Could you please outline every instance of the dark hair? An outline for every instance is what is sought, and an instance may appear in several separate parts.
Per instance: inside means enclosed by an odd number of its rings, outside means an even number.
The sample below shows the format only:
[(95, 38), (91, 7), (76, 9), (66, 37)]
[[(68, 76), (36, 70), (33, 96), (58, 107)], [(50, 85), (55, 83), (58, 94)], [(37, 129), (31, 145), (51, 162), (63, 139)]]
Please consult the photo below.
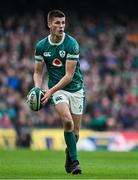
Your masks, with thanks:
[(58, 10), (53, 10), (49, 11), (49, 12), (47, 16), (47, 22), (51, 21), (51, 19), (52, 21), (54, 17), (65, 17), (65, 15), (62, 11)]

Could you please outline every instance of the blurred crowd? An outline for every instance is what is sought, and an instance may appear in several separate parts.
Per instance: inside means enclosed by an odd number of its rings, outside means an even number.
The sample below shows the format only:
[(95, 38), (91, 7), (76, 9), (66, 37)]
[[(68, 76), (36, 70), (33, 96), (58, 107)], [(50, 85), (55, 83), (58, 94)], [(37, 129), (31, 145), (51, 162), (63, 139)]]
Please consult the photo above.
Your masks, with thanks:
[[(87, 128), (99, 131), (118, 130), (134, 130), (138, 129), (138, 21), (130, 19), (120, 15), (118, 18), (110, 18), (106, 16), (98, 17), (88, 16), (80, 17), (75, 14), (74, 13), (73, 18), (68, 18), (67, 23), (66, 31), (77, 39), (80, 45), (80, 64), (81, 70), (84, 76), (84, 83), (86, 87), (87, 99), (85, 111), (82, 122), (82, 128)], [(34, 54), (35, 44), (41, 39), (45, 37), (49, 32), (46, 26), (46, 19), (42, 13), (38, 13), (33, 16), (29, 14), (23, 15), (19, 17), (18, 15), (8, 16), (3, 19), (0, 19), (0, 127), (5, 128), (15, 128), (20, 136), (20, 128), (24, 129), (24, 131), (27, 131), (33, 127), (45, 128), (50, 127), (58, 128), (62, 127), (61, 121), (53, 106), (49, 103), (44, 108), (37, 112), (31, 112), (26, 103), (26, 96), (30, 89), (34, 86), (33, 82)], [(45, 68), (43, 87), (45, 87), (47, 82), (47, 73)]]

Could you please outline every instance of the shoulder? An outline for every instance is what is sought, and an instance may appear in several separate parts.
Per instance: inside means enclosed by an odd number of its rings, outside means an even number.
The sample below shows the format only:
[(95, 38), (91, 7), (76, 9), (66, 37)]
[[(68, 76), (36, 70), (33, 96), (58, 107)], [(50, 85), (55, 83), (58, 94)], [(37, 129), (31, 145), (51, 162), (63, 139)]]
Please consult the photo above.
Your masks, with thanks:
[(76, 39), (73, 37), (67, 34), (66, 35), (66, 42), (68, 49), (69, 53), (70, 53), (73, 54), (71, 53), (75, 54), (79, 54), (79, 45)]
[(66, 34), (66, 39), (68, 43), (77, 44), (78, 44), (77, 40), (73, 37), (70, 35)]
[(48, 37), (46, 37), (44, 38), (37, 43), (35, 47), (35, 55), (42, 55), (44, 50), (45, 44), (46, 44), (48, 40), (47, 41)]
[(41, 58), (43, 57), (39, 57), (41, 56), (43, 55), (44, 47), (46, 46), (44, 46), (47, 41), (47, 37), (44, 38), (38, 42), (35, 46), (35, 58), (37, 58), (38, 60), (38, 55), (40, 60), (40, 58), (43, 59)]
[(46, 37), (42, 39), (38, 42), (37, 43), (35, 47), (37, 49), (42, 49), (47, 41), (48, 41), (48, 37)]

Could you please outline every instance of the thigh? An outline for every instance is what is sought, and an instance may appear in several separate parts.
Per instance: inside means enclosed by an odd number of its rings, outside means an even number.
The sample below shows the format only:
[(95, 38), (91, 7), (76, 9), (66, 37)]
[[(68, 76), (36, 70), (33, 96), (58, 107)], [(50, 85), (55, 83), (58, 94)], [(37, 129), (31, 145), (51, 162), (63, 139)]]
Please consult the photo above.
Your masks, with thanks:
[(59, 115), (62, 121), (64, 128), (65, 130), (66, 126), (72, 126), (72, 129), (74, 125), (73, 124), (73, 120), (70, 112), (69, 101), (68, 97), (65, 91), (64, 90), (60, 90), (56, 92), (52, 95), (52, 103), (54, 104), (55, 108)]
[(57, 91), (53, 94), (51, 100), (53, 101), (51, 101), (54, 106), (56, 106), (60, 103), (63, 102), (69, 105), (69, 101), (68, 97), (63, 90), (59, 90)]
[(82, 89), (74, 93), (70, 93), (69, 99), (70, 105), (70, 109), (72, 114), (78, 115), (79, 118), (79, 115), (82, 115), (84, 111), (85, 102), (85, 98), (84, 89)]
[(74, 125), (73, 121), (69, 108), (68, 104), (64, 102), (59, 102), (61, 103), (58, 103), (55, 107), (62, 121), (63, 126), (64, 130), (70, 132), (74, 130)]
[(54, 104), (55, 108), (58, 113), (60, 117), (63, 121), (66, 121), (67, 118), (68, 120), (72, 119), (69, 106), (69, 101), (67, 96), (64, 91), (60, 90), (56, 92), (52, 95), (52, 103)]
[(55, 107), (55, 108), (59, 115), (61, 119), (65, 121), (68, 120), (72, 120), (72, 118), (69, 108), (68, 104), (65, 102), (62, 102), (58, 103)]

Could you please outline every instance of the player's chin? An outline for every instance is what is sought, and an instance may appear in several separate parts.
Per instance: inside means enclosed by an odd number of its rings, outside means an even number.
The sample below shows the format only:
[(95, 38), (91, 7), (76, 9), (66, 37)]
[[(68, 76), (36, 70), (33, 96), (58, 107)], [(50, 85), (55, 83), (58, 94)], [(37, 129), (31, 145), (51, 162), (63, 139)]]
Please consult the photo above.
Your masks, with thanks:
[(63, 36), (63, 32), (59, 32), (58, 35), (58, 37), (62, 37)]

